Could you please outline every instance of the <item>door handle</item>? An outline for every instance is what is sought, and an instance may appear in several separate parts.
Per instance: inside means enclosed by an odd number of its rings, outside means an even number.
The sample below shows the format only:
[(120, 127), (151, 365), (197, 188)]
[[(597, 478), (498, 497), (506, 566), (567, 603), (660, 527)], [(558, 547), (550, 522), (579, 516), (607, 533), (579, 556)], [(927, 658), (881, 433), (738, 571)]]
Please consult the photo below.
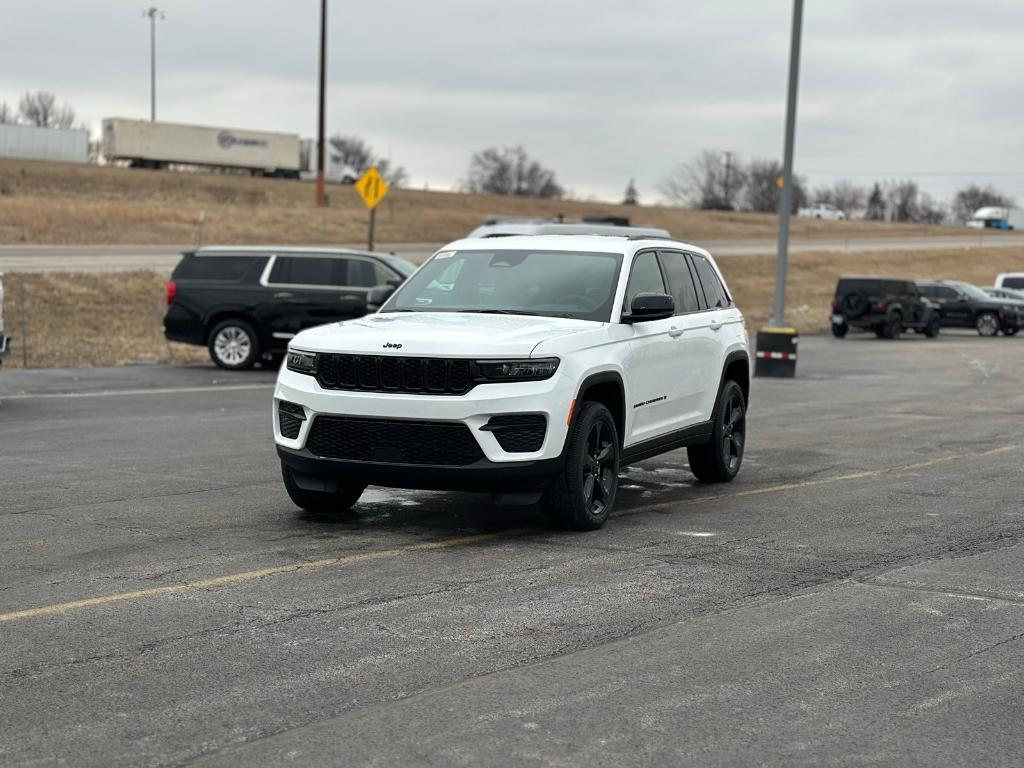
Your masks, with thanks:
[(718, 331), (722, 328), (722, 323), (716, 320), (712, 320), (709, 325), (709, 328), (713, 331)]
[(273, 299), (287, 299), (294, 298), (294, 294), (290, 292), (277, 292), (273, 294)]
[(673, 338), (677, 338), (683, 334), (685, 330), (684, 328), (673, 327), (668, 330), (668, 335)]

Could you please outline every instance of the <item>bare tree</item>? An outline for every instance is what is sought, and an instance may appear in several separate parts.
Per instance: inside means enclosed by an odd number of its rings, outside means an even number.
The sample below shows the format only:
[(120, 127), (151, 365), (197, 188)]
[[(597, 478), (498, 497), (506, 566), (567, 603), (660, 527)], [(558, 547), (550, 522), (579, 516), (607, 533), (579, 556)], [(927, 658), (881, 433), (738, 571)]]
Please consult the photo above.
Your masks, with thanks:
[(948, 207), (944, 202), (937, 200), (927, 193), (922, 193), (919, 199), (918, 208), (917, 221), (922, 223), (938, 225), (943, 223), (947, 220), (949, 212)]
[(471, 160), (467, 179), (465, 185), (468, 191), (476, 193), (554, 198), (561, 198), (565, 191), (558, 183), (552, 170), (543, 167), (538, 161), (531, 159), (522, 146), (509, 147), (491, 147), (475, 153)]
[(953, 200), (951, 213), (954, 220), (961, 223), (970, 219), (978, 208), (989, 206), (1011, 208), (1015, 206), (1013, 198), (997, 190), (990, 185), (984, 187), (972, 184), (964, 188), (958, 190)]
[[(781, 162), (765, 159), (752, 159), (745, 171), (746, 184), (743, 190), (743, 199), (746, 208), (758, 212), (772, 213), (777, 212), (781, 201), (781, 191), (778, 181), (783, 176), (783, 168)], [(806, 205), (807, 199), (804, 179), (794, 174), (793, 179), (794, 190), (791, 214), (795, 213), (798, 208)]]
[(75, 111), (68, 105), (57, 106), (55, 93), (44, 91), (38, 91), (34, 93), (26, 92), (19, 102), (19, 111), (21, 119), (30, 125), (41, 127), (69, 129), (75, 125)]
[(867, 200), (866, 207), (865, 218), (869, 220), (878, 221), (883, 221), (886, 217), (886, 201), (880, 184), (876, 182), (873, 186), (872, 190)]
[(921, 214), (919, 196), (920, 192), (917, 183), (911, 180), (901, 180), (887, 184), (885, 192), (886, 200), (891, 220), (899, 222), (918, 222)]
[(739, 194), (746, 182), (746, 172), (738, 162), (734, 153), (715, 150), (705, 150), (688, 162), (681, 163), (659, 183), (658, 190), (672, 201), (693, 207), (708, 208), (736, 208)]
[(0, 102), (0, 124), (12, 124), (16, 123), (16, 115), (6, 102)]
[(853, 212), (863, 210), (868, 200), (868, 191), (863, 187), (859, 186), (848, 180), (843, 179), (836, 182), (830, 186), (819, 187), (814, 191), (813, 198), (815, 203), (829, 203), (844, 211), (849, 215)]
[(630, 179), (625, 191), (622, 203), (624, 205), (638, 205), (638, 193), (634, 179)]
[(390, 187), (399, 188), (405, 185), (408, 180), (408, 174), (405, 168), (397, 165), (393, 166), (389, 160), (379, 158), (369, 145), (361, 138), (350, 136), (342, 136), (336, 134), (328, 140), (330, 154), (332, 162), (350, 166), (357, 174), (361, 174), (371, 167), (376, 166), (381, 175)]

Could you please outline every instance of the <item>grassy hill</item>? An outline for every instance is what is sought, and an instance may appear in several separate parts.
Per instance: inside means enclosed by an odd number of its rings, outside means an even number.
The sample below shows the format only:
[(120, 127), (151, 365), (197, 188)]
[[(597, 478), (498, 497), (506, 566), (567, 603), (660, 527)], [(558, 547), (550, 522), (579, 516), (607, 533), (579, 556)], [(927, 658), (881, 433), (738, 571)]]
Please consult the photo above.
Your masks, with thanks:
[[(352, 187), (330, 186), (331, 206), (326, 209), (314, 208), (312, 183), (222, 175), (178, 173), (20, 160), (0, 158), (0, 244), (181, 244), (195, 242), (198, 217), (204, 213), (203, 241), (209, 243), (361, 243), (366, 239), (368, 213)], [(439, 243), (463, 236), (490, 215), (504, 215), (578, 218), (588, 214), (628, 215), (634, 224), (666, 227), (677, 237), (697, 243), (708, 240), (770, 239), (776, 237), (776, 216), (768, 214), (693, 211), (676, 208), (559, 201), (396, 189), (378, 207), (377, 240), (382, 243), (420, 242)], [(862, 222), (793, 221), (794, 237), (873, 237), (941, 233), (941, 228)]]

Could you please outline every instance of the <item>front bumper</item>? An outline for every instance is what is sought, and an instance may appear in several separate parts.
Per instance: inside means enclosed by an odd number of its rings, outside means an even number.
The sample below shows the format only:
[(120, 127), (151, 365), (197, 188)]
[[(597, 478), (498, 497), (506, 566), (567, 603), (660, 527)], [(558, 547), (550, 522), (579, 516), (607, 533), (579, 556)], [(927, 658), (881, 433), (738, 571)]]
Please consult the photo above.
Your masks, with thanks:
[[(545, 381), (480, 384), (462, 396), (327, 390), (321, 388), (314, 377), (281, 369), (274, 394), (273, 423), (275, 442), (281, 459), (299, 474), (328, 479), (353, 473), (369, 484), (416, 488), (495, 490), (543, 485), (559, 468), (568, 428), (567, 419), (576, 389), (567, 377), (558, 374)], [(484, 458), (465, 466), (402, 463), (342, 460), (315, 456), (307, 447), (307, 439), (318, 415), (424, 422), (463, 423), (479, 446)], [(547, 426), (539, 451), (510, 452), (503, 449), (495, 433), (484, 429), (493, 416), (544, 414)], [(301, 406), (305, 414), (295, 440), (282, 436), (278, 408), (282, 400)]]

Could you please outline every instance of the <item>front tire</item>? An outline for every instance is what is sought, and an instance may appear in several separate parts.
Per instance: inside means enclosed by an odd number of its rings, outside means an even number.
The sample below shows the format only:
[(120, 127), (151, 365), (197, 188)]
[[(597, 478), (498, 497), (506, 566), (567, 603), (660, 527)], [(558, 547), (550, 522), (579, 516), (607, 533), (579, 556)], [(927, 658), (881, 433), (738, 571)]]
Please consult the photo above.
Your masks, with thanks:
[(597, 402), (585, 402), (576, 414), (567, 446), (563, 469), (548, 488), (542, 502), (546, 515), (562, 528), (581, 531), (595, 530), (603, 526), (613, 508), (618, 486), (619, 456), (619, 439), (615, 422), (607, 407)]
[(927, 324), (924, 330), (924, 333), (927, 338), (936, 338), (940, 333), (941, 326), (939, 318), (935, 317), (932, 317)]
[(981, 313), (976, 317), (975, 326), (979, 335), (983, 337), (993, 337), (998, 334), (1000, 326), (999, 320), (995, 313), (986, 311)]
[(742, 389), (735, 380), (727, 380), (722, 389), (714, 419), (713, 433), (709, 443), (697, 446), (691, 446), (687, 449), (691, 471), (701, 482), (730, 482), (738, 473), (742, 462), (745, 445), (745, 428), (746, 404)]
[(282, 474), (286, 490), (292, 502), (302, 509), (316, 516), (339, 519), (348, 515), (364, 491), (366, 486), (358, 483), (338, 483), (338, 490), (334, 492), (309, 490), (299, 486), (291, 469), (282, 462)]
[(208, 347), (211, 358), (216, 365), (227, 370), (244, 370), (252, 368), (260, 356), (259, 338), (251, 325), (243, 320), (232, 318), (221, 322), (214, 326), (209, 336)]

